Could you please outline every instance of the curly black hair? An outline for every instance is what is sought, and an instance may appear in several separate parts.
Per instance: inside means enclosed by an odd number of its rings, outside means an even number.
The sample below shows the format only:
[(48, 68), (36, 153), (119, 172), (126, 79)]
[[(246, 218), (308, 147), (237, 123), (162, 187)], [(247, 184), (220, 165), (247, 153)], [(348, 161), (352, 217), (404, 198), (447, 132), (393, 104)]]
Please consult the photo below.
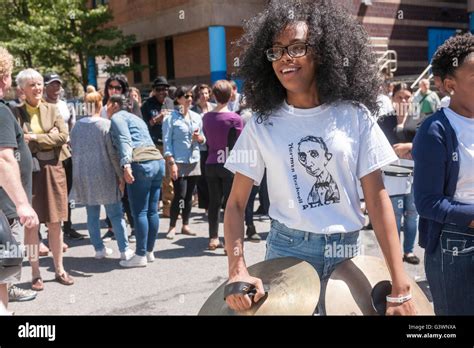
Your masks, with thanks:
[(272, 0), (265, 10), (245, 23), (244, 34), (236, 44), (242, 51), (239, 59), (240, 63), (237, 73), (244, 81), (243, 91), (248, 105), (259, 114), (260, 120), (266, 119), (273, 111), (279, 107), (286, 97), (286, 91), (273, 71), (272, 64), (267, 59), (265, 50), (272, 46), (274, 38), (289, 24), (300, 21), (306, 22), (309, 28), (307, 41), (312, 47), (317, 65), (316, 81), (320, 99), (324, 104), (342, 100), (364, 105), (372, 112), (378, 112), (377, 96), (382, 82), (378, 70), (375, 56), (368, 43), (368, 36), (365, 30), (347, 10), (332, 4), (330, 0), (302, 0), (288, 1)]
[(432, 72), (434, 76), (438, 76), (443, 80), (449, 75), (453, 75), (455, 71), (471, 53), (474, 53), (474, 37), (470, 32), (465, 34), (452, 37), (439, 47), (435, 53), (432, 60)]

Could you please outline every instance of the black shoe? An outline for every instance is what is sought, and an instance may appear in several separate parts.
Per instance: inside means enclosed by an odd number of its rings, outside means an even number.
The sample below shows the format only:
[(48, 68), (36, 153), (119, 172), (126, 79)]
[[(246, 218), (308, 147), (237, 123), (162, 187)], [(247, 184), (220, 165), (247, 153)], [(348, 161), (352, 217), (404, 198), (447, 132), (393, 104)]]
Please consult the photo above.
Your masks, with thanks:
[(85, 235), (82, 234), (76, 231), (75, 229), (71, 228), (66, 229), (65, 227), (64, 232), (64, 234), (71, 239), (76, 240), (81, 240), (85, 238)]
[(420, 259), (415, 255), (413, 254), (409, 256), (405, 255), (403, 257), (403, 261), (414, 265), (418, 265), (420, 263)]
[(260, 242), (261, 240), (261, 238), (256, 231), (255, 226), (253, 225), (249, 225), (248, 227), (247, 225), (246, 236), (247, 234), (247, 239), (252, 242)]
[(102, 241), (104, 242), (108, 242), (112, 240), (115, 236), (113, 230), (111, 230), (109, 229), (104, 235), (103, 237), (102, 235)]

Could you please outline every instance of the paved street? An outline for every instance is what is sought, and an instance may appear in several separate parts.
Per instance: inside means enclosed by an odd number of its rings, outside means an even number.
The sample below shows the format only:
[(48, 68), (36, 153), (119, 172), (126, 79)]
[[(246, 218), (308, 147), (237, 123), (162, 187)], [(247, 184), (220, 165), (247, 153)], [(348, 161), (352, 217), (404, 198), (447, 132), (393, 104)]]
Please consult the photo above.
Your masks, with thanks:
[[(196, 315), (207, 297), (227, 278), (227, 260), (222, 249), (207, 251), (207, 231), (208, 225), (202, 210), (193, 207), (191, 226), (198, 235), (194, 237), (178, 235), (171, 241), (164, 238), (170, 219), (161, 219), (159, 233), (155, 255), (157, 260), (145, 268), (124, 269), (119, 266), (119, 254), (115, 240), (106, 244), (115, 251), (111, 258), (102, 260), (94, 260), (94, 252), (88, 238), (81, 241), (66, 240), (70, 247), (64, 257), (65, 267), (76, 280), (75, 286), (67, 287), (54, 281), (54, 271), (52, 257), (43, 257), (40, 261), (42, 275), (45, 282), (45, 290), (39, 293), (34, 301), (19, 303), (11, 303), (9, 309), (15, 311), (16, 315)], [(265, 251), (265, 242), (256, 243), (246, 242), (245, 249), (247, 264), (250, 265), (263, 260)], [(379, 256), (381, 255), (372, 231), (363, 231), (364, 254)], [(77, 230), (87, 234), (85, 208), (75, 208), (73, 212), (73, 221)], [(414, 266), (405, 264), (411, 276), (424, 287), (424, 275), (422, 265)], [(256, 227), (263, 237), (267, 236), (269, 229), (269, 219), (257, 216)], [(20, 287), (29, 287), (31, 279), (31, 269), (25, 262)], [(415, 252), (420, 258), (424, 255), (417, 246)], [(220, 236), (224, 235), (221, 224)], [(177, 227), (179, 231), (181, 225), (179, 220)]]

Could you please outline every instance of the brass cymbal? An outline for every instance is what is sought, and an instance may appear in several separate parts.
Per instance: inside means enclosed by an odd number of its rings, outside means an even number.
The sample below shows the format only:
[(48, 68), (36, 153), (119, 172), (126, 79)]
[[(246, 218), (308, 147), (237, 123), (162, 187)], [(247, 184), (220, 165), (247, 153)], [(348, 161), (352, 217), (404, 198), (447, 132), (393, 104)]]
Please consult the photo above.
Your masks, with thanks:
[[(371, 256), (357, 256), (338, 265), (331, 275), (327, 285), (325, 299), (326, 315), (378, 315), (373, 307), (371, 295), (373, 287), (382, 281), (390, 281), (391, 279), (389, 271), (383, 259)], [(433, 307), (419, 286), (413, 279), (409, 278), (413, 299), (418, 315), (434, 315)]]
[(320, 282), (319, 277), (316, 271), (309, 263), (295, 258), (285, 257), (264, 261), (251, 266), (248, 269), (250, 275), (262, 279), (263, 285), (269, 285), (268, 295), (257, 303), (254, 303), (250, 309), (244, 312), (237, 313), (229, 308), (224, 299), (224, 288), (227, 283), (227, 281), (218, 287), (205, 302), (198, 314), (199, 315), (312, 315), (318, 303), (320, 292)]

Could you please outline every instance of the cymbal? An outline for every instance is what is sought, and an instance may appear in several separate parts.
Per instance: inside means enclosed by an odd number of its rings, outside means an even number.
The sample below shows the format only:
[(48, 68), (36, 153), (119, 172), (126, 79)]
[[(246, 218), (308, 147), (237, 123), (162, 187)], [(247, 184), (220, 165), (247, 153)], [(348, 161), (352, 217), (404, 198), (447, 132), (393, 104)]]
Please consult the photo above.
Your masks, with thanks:
[(252, 304), (252, 306), (249, 310), (242, 312), (235, 312), (228, 307), (224, 299), (224, 288), (227, 283), (227, 281), (218, 287), (205, 302), (198, 314), (199, 315), (312, 315), (316, 308), (319, 299), (320, 291), (320, 281), (317, 273), (313, 266), (306, 262), (295, 258), (285, 257), (264, 261), (248, 267), (249, 275), (262, 279), (263, 285), (269, 285), (268, 295), (257, 303)]
[[(371, 297), (372, 289), (378, 284), (383, 281), (390, 281), (391, 277), (388, 269), (383, 259), (371, 256), (357, 256), (338, 265), (329, 278), (324, 301), (327, 315), (378, 315), (373, 306)], [(413, 279), (409, 278), (413, 299), (418, 315), (434, 315), (433, 307), (419, 286)]]

